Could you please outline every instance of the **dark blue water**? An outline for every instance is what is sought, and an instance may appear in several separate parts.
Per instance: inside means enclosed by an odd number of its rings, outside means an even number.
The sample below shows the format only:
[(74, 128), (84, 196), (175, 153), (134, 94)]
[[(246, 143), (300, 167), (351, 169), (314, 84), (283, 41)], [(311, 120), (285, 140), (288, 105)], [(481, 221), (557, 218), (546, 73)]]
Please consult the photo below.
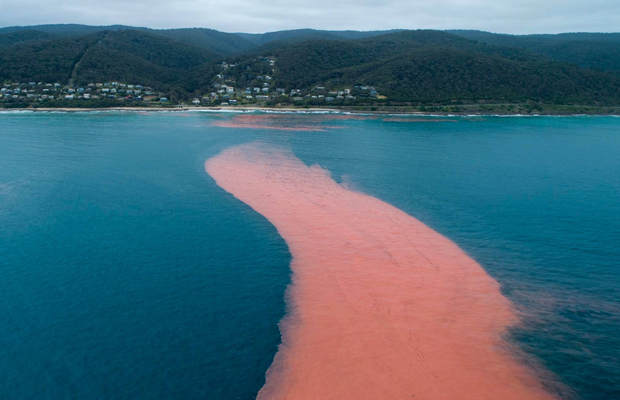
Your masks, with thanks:
[(203, 170), (204, 161), (228, 146), (258, 140), (291, 148), (304, 162), (322, 164), (335, 178), (401, 208), (457, 242), (501, 283), (503, 291), (523, 311), (525, 324), (506, 338), (523, 349), (529, 363), (548, 372), (545, 378), (566, 397), (591, 400), (620, 398), (620, 119), (603, 117), (545, 118), (453, 118), (451, 122), (393, 122), (381, 120), (328, 120), (321, 116), (302, 116), (281, 122), (333, 127), (317, 132), (213, 127), (212, 123), (232, 115), (157, 113), (146, 115), (126, 113), (89, 113), (81, 114), (0, 114), (0, 399), (252, 399), (264, 382), (264, 375), (279, 344), (278, 322), (284, 313), (283, 293), (289, 281), (290, 253), (270, 223), (215, 185)]

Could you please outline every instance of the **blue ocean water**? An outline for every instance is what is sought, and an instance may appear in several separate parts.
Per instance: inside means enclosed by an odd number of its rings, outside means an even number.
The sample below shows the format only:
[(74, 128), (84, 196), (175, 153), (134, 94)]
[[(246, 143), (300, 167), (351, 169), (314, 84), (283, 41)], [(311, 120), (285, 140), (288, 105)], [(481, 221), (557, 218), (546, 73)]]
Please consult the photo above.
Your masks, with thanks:
[[(620, 399), (620, 119), (611, 117), (502, 117), (331, 119), (325, 115), (277, 115), (259, 128), (218, 128), (218, 122), (235, 120), (237, 114), (201, 113), (146, 113), (97, 112), (93, 113), (0, 113), (0, 398), (9, 399), (253, 399), (279, 344), (278, 322), (284, 314), (284, 291), (290, 280), (288, 248), (269, 222), (217, 186), (202, 168), (205, 160), (230, 146), (256, 140), (289, 148), (307, 164), (318, 163), (332, 172), (333, 178), (399, 207), (455, 241), (501, 283), (503, 291), (523, 313), (524, 324), (506, 338), (525, 352), (525, 361), (545, 372), (551, 388), (565, 398), (589, 399)], [(269, 123), (284, 127), (324, 127), (321, 131), (267, 129)]]

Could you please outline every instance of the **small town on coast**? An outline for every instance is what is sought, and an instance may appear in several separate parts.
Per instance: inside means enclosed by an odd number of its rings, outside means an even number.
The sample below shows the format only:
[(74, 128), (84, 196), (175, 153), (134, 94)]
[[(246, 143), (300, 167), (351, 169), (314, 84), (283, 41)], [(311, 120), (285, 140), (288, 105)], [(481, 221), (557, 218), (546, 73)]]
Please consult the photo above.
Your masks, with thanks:
[[(75, 84), (72, 80), (68, 84), (30, 81), (26, 82), (5, 82), (0, 89), (0, 104), (7, 108), (24, 106), (67, 105), (77, 102), (86, 107), (103, 103), (108, 106), (118, 104), (137, 106), (162, 105), (202, 106), (229, 106), (259, 104), (265, 105), (269, 102), (279, 102), (283, 101), (296, 105), (311, 104), (316, 105), (328, 103), (353, 104), (356, 99), (385, 99), (385, 96), (380, 96), (374, 86), (358, 86), (333, 89), (325, 86), (316, 86), (309, 89), (289, 89), (274, 86), (274, 77), (266, 74), (249, 76), (250, 86), (238, 87), (235, 77), (226, 72), (240, 68), (238, 64), (222, 62), (220, 66), (222, 71), (213, 77), (211, 92), (195, 94), (188, 99), (174, 99), (167, 91), (140, 84), (113, 81), (109, 82), (93, 82), (83, 85)], [(276, 61), (268, 56), (255, 61), (274, 67)], [(276, 72), (272, 67), (271, 72)]]

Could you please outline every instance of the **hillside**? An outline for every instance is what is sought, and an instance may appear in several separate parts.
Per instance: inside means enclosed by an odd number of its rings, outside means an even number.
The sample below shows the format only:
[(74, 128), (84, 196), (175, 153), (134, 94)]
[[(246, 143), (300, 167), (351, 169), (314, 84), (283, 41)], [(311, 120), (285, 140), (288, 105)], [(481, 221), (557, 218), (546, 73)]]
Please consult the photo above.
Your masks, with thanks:
[(129, 31), (107, 31), (81, 36), (64, 37), (56, 40), (47, 40), (30, 43), (22, 43), (0, 49), (0, 81), (35, 81), (67, 83), (71, 78), (78, 84), (107, 81), (121, 81), (138, 82), (145, 85), (167, 88), (174, 85), (181, 78), (183, 73), (199, 65), (216, 60), (216, 55), (205, 50), (144, 32), (127, 30)]
[[(356, 86), (373, 86), (381, 94), (395, 101), (408, 101), (425, 103), (476, 102), (480, 101), (511, 102), (538, 101), (553, 103), (602, 103), (615, 104), (620, 101), (620, 79), (617, 75), (588, 70), (566, 63), (555, 62), (551, 58), (513, 47), (489, 45), (440, 31), (404, 31), (370, 38), (345, 41), (317, 40), (271, 49), (262, 47), (260, 53), (232, 60), (242, 65), (234, 80), (244, 85), (254, 85), (247, 72), (257, 54), (275, 58), (274, 85), (288, 89), (309, 89), (316, 86), (325, 86), (328, 90)], [(267, 72), (256, 70), (258, 76)]]
[(318, 40), (292, 44), (287, 44), (273, 48), (269, 44), (258, 49), (249, 56), (233, 59), (234, 62), (246, 60), (257, 55), (265, 55), (275, 57), (277, 61), (277, 84), (286, 88), (301, 87), (306, 87), (323, 83), (321, 77), (326, 73), (348, 67), (358, 66), (408, 53), (415, 49), (428, 48), (435, 48), (458, 49), (474, 53), (497, 54), (510, 59), (530, 60), (540, 58), (535, 55), (519, 49), (487, 46), (453, 35), (438, 31), (421, 30), (423, 31), (404, 31), (374, 37), (355, 40)]
[(18, 26), (0, 28), (0, 35), (28, 31), (32, 32), (36, 31), (42, 36), (50, 37), (75, 36), (84, 35), (107, 31), (132, 30), (137, 30), (165, 37), (204, 49), (220, 55), (229, 55), (246, 51), (273, 42), (278, 42), (282, 44), (287, 44), (319, 39), (330, 40), (338, 40), (357, 39), (376, 36), (394, 32), (395, 31), (327, 31), (308, 29), (303, 29), (273, 32), (258, 34), (234, 33), (221, 32), (216, 30), (203, 28), (159, 29), (153, 29), (142, 27), (134, 27), (122, 25), (98, 26), (93, 26), (74, 24), (55, 24), (53, 25)]
[(246, 50), (255, 46), (255, 44), (238, 35), (218, 31), (210, 29), (198, 28), (176, 29), (163, 29), (161, 30), (142, 27), (134, 27), (121, 25), (101, 26), (93, 26), (73, 24), (58, 24), (53, 25), (19, 26), (0, 28), (0, 37), (9, 34), (18, 35), (23, 32), (38, 32), (39, 36), (56, 37), (60, 37), (79, 36), (110, 31), (124, 31), (131, 30), (142, 31), (153, 35), (162, 36), (180, 42), (207, 50), (213, 53), (223, 55), (227, 55)]
[[(427, 30), (376, 32), (297, 30), (257, 34), (234, 34), (205, 29), (154, 30), (145, 28), (127, 29), (123, 26), (93, 27), (78, 25), (45, 25), (34, 27), (0, 28), (0, 82), (33, 82), (60, 83), (68, 88), (101, 82), (123, 82), (152, 87), (173, 100), (207, 97), (216, 104), (219, 97), (253, 102), (259, 99), (289, 103), (292, 97), (316, 104), (329, 98), (337, 104), (380, 103), (434, 104), (519, 103), (620, 105), (620, 74), (616, 72), (616, 63), (620, 64), (620, 35), (606, 34), (528, 35), (524, 36), (500, 35), (475, 31), (448, 32)], [(345, 100), (344, 96), (330, 97), (327, 92), (341, 93), (346, 87), (353, 91)], [(315, 87), (324, 87), (325, 93), (314, 93)], [(4, 99), (23, 98), (12, 94)]]
[(0, 34), (0, 47), (5, 47), (20, 43), (24, 43), (56, 38), (57, 36), (52, 34), (40, 31), (34, 30), (24, 30), (22, 31), (12, 32), (8, 33)]
[(351, 85), (372, 85), (389, 98), (398, 101), (409, 101), (414, 100), (422, 103), (479, 102), (512, 102), (519, 103), (530, 101), (558, 104), (618, 104), (620, 100), (620, 81), (617, 76), (603, 74), (593, 71), (587, 71), (571, 65), (554, 62), (519, 62), (488, 54), (474, 54), (456, 49), (422, 48), (406, 54), (364, 65), (342, 69), (322, 77), (322, 81), (335, 81)]
[(517, 35), (497, 34), (479, 31), (460, 31), (456, 30), (449, 32), (469, 39), (495, 45), (523, 48), (549, 57), (557, 61), (569, 62), (583, 67), (605, 71), (620, 71), (620, 33), (571, 33), (552, 35)]
[(66, 83), (70, 78), (74, 67), (89, 47), (93, 45), (103, 38), (103, 34), (90, 35), (39, 41), (20, 43), (0, 49), (0, 81), (10, 81), (17, 82), (28, 81), (59, 82)]
[(17, 32), (27, 30), (34, 30), (58, 36), (73, 36), (84, 35), (106, 31), (112, 31), (130, 29), (137, 29), (132, 27), (121, 25), (95, 26), (76, 24), (46, 24), (44, 25), (22, 26), (15, 26), (0, 28), (0, 34)]
[(174, 87), (186, 72), (198, 66), (215, 60), (218, 56), (205, 50), (178, 42), (159, 36), (137, 31), (106, 32), (104, 37), (89, 49), (84, 55), (76, 71), (76, 83), (82, 83), (112, 81), (139, 82), (145, 85), (163, 88)]
[(149, 30), (147, 31), (152, 34), (164, 36), (168, 38), (204, 49), (216, 54), (223, 55), (229, 55), (255, 48), (255, 44), (240, 36), (233, 34), (221, 32), (212, 29), (194, 28), (189, 29)]
[(359, 39), (383, 35), (396, 32), (401, 30), (367, 31), (354, 31), (350, 30), (344, 31), (333, 31), (309, 29), (298, 29), (294, 30), (289, 30), (264, 33), (260, 34), (238, 33), (236, 34), (248, 40), (257, 45), (263, 45), (267, 43), (276, 41), (283, 42), (293, 41), (298, 42), (306, 40), (340, 40)]

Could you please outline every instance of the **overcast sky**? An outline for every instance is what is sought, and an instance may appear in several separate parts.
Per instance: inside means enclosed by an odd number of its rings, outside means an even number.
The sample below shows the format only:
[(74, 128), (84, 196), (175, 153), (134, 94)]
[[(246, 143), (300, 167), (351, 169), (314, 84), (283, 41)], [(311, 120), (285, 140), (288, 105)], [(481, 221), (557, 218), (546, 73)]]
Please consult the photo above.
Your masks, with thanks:
[(157, 28), (206, 27), (228, 32), (262, 32), (287, 29), (306, 28), (341, 30), (347, 29), (368, 30), (401, 28), (416, 29), (475, 29), (506, 33), (551, 33), (580, 31), (601, 32), (620, 32), (620, 0), (221, 0), (217, 1), (209, 0), (0, 0), (0, 26), (27, 25), (57, 23), (77, 23), (95, 25), (121, 24)]

